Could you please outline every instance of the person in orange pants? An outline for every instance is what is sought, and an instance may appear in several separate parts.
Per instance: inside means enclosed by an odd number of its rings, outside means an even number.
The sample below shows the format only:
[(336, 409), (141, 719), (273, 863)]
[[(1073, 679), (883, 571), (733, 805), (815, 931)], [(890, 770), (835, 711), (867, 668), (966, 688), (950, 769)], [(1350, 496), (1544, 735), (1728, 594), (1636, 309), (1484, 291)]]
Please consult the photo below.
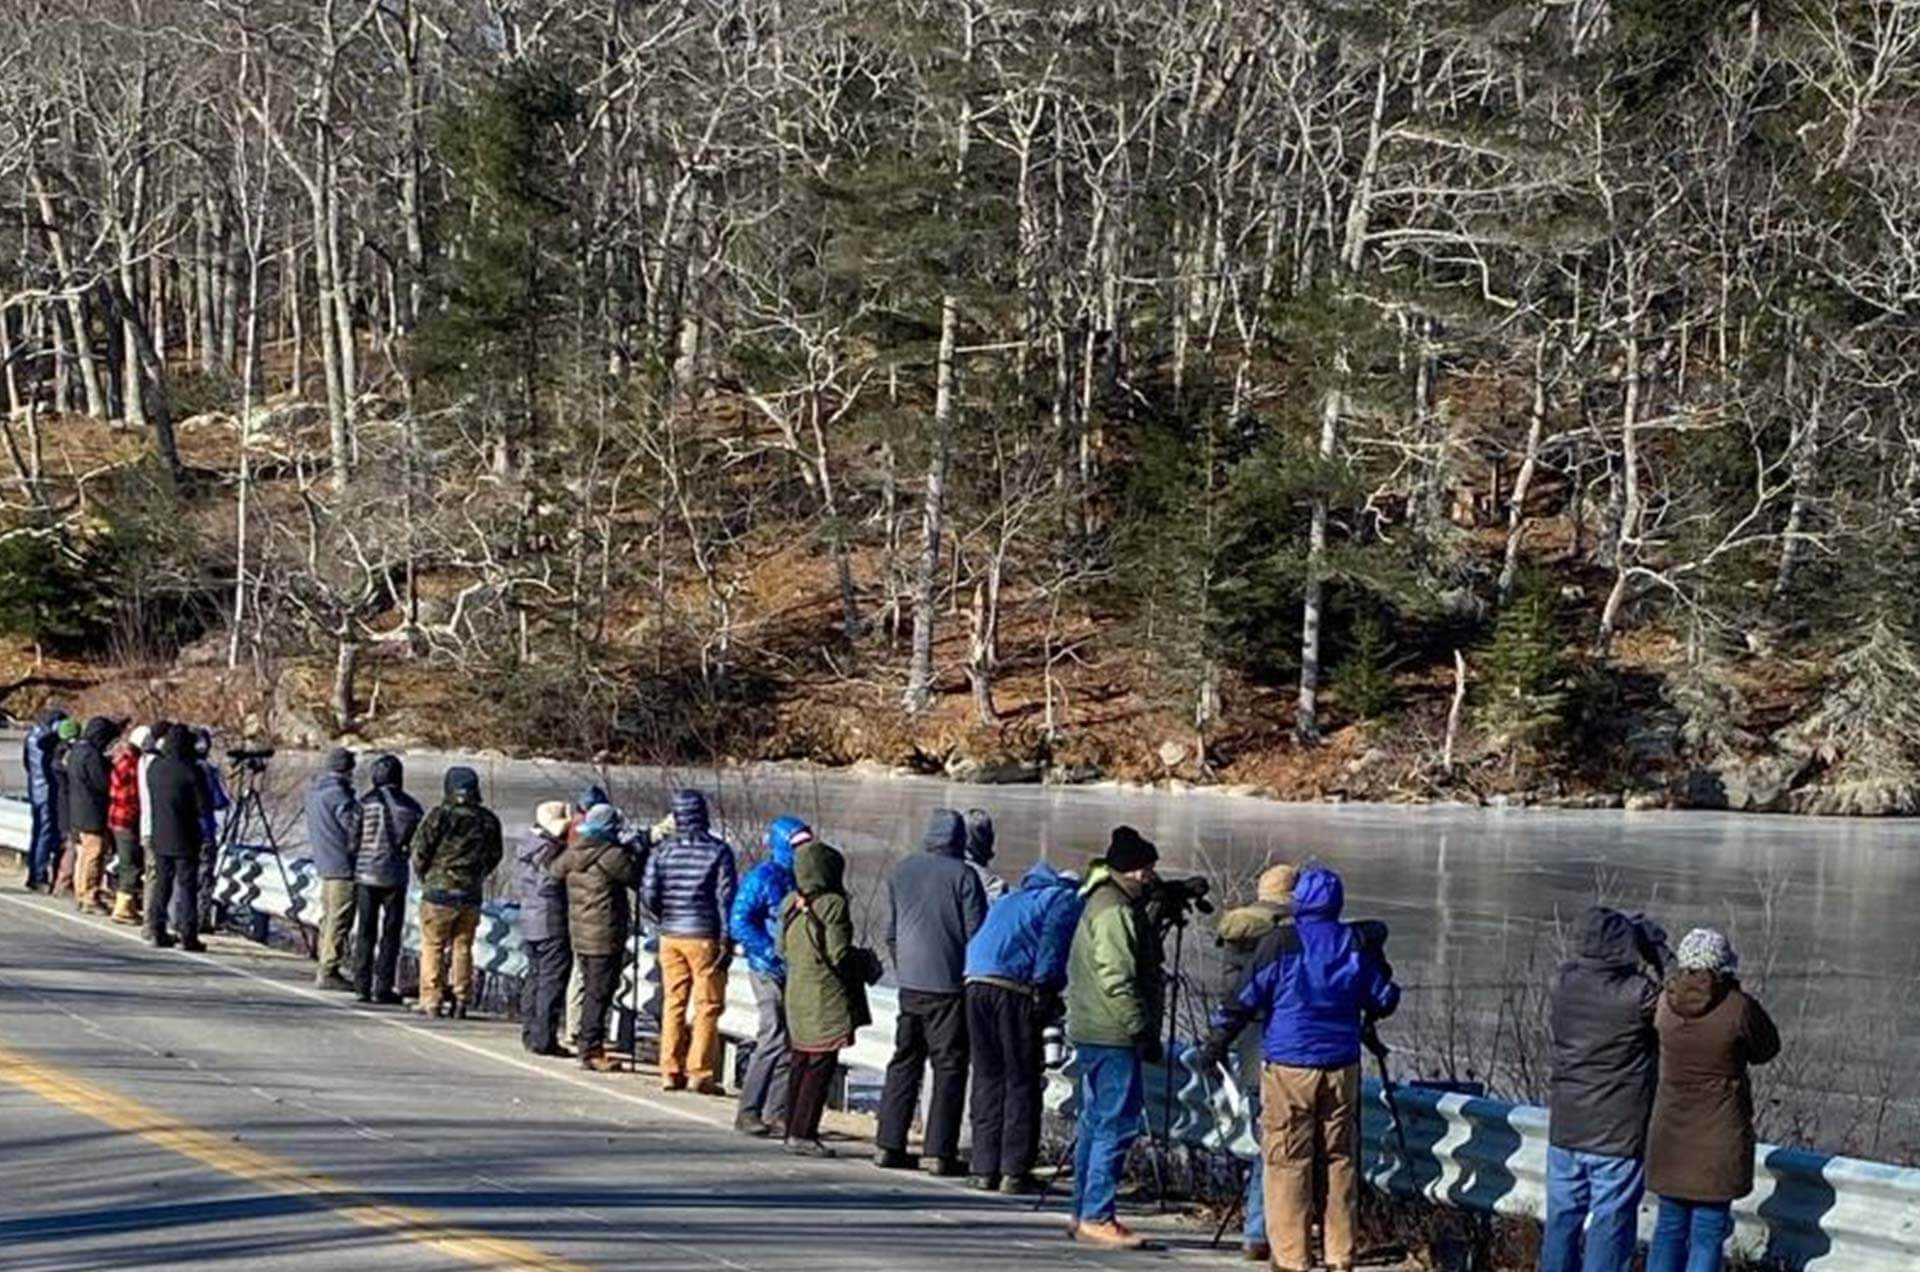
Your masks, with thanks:
[[(641, 896), (658, 923), (660, 935), (660, 961), (665, 997), (661, 1023), (660, 1068), (664, 1089), (677, 1091), (690, 1085), (702, 1094), (721, 1094), (719, 1020), (724, 1008), (731, 945), (727, 935), (729, 917), (739, 879), (733, 848), (711, 832), (706, 801), (698, 791), (680, 790), (673, 796), (674, 835), (647, 858)], [(689, 1007), (693, 1015), (691, 1037), (687, 1034)]]

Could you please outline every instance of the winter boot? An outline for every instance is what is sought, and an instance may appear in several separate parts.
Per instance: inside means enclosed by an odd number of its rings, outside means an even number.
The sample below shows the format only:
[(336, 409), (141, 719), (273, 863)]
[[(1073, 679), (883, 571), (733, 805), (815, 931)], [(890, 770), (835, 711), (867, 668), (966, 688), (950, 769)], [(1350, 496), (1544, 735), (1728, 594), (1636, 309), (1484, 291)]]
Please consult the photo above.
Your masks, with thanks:
[(129, 926), (138, 926), (142, 921), (136, 897), (129, 892), (117, 892), (111, 917), (114, 923)]
[(1081, 1221), (1072, 1233), (1073, 1239), (1079, 1243), (1106, 1249), (1121, 1250), (1139, 1250), (1146, 1244), (1139, 1236), (1115, 1220), (1099, 1221)]

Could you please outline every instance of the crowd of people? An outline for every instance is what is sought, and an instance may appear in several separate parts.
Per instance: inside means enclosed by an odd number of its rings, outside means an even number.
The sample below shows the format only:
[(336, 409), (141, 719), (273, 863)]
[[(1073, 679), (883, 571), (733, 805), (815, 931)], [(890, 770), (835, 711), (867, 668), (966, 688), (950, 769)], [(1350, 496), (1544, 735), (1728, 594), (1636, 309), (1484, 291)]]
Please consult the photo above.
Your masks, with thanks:
[[(738, 1096), (736, 1129), (807, 1157), (833, 1157), (819, 1130), (842, 1052), (872, 1020), (867, 991), (890, 971), (899, 996), (896, 1035), (880, 1101), (874, 1164), (961, 1178), (986, 1191), (1035, 1195), (1050, 1034), (1058, 1030), (1077, 1061), (1081, 1097), (1073, 1138), (1071, 1236), (1110, 1250), (1143, 1244), (1116, 1212), (1130, 1147), (1145, 1130), (1146, 1067), (1168, 1061), (1166, 931), (1191, 915), (1167, 901), (1156, 845), (1124, 825), (1080, 877), (1037, 863), (1013, 887), (994, 869), (994, 823), (985, 811), (934, 810), (919, 845), (885, 879), (885, 956), (858, 943), (842, 854), (794, 815), (773, 820), (745, 877), (698, 790), (676, 791), (667, 816), (643, 825), (592, 785), (571, 800), (540, 803), (514, 852), (510, 879), (526, 961), (519, 1007), (525, 1049), (609, 1071), (608, 1014), (638, 922), (658, 941), (659, 1076), (664, 1089), (723, 1095), (721, 1022), (733, 958), (743, 954), (759, 1018)], [(1731, 1229), (1731, 1204), (1753, 1187), (1753, 1103), (1747, 1068), (1774, 1058), (1781, 1040), (1762, 1006), (1739, 986), (1737, 957), (1723, 933), (1695, 928), (1670, 952), (1663, 930), (1642, 916), (1594, 906), (1551, 984), (1551, 1149), (1542, 1272), (1630, 1272), (1636, 1254), (1638, 1206), (1649, 1188), (1660, 1198), (1647, 1272), (1715, 1272)], [(1383, 924), (1345, 921), (1343, 880), (1325, 865), (1273, 863), (1258, 878), (1255, 901), (1219, 916), (1222, 992), (1192, 1062), (1233, 1076), (1255, 1109), (1261, 1159), (1246, 1188), (1244, 1246), (1248, 1258), (1287, 1272), (1355, 1266), (1361, 1058), (1372, 1031), (1400, 1005)], [(474, 1002), (473, 948), (488, 880), (506, 857), (502, 828), (470, 767), (447, 769), (440, 803), (428, 810), (407, 792), (401, 759), (377, 755), (360, 792), (354, 753), (332, 750), (305, 792), (306, 837), (320, 886), (317, 984), (373, 1004), (402, 1005), (397, 969), (408, 894), (417, 880), (421, 942), (417, 1012), (463, 1020)], [(28, 886), (71, 891), (78, 907), (144, 926), (154, 945), (197, 950), (220, 809), (227, 803), (206, 730), (168, 721), (133, 729), (101, 716), (81, 726), (54, 709), (38, 718), (23, 746), (33, 824)], [(927, 1087), (918, 1152), (909, 1141)]]

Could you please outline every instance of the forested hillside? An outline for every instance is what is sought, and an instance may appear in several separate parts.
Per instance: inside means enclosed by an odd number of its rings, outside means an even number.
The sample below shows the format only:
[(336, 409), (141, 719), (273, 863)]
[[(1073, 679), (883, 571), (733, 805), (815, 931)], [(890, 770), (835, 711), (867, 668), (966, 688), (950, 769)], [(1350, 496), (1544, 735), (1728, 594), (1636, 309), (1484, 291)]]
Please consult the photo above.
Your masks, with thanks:
[(6, 400), (0, 622), (18, 638), (16, 714), (54, 690), (130, 710), (185, 696), (232, 725), (679, 760), (726, 756), (874, 760), (1003, 777), (1113, 773), (1378, 797), (1634, 798), (1753, 808), (1878, 812), (1920, 809), (1920, 418), (1920, 0), (1513, 0), (678, 0), (13, 0), (0, 15), (0, 289)]

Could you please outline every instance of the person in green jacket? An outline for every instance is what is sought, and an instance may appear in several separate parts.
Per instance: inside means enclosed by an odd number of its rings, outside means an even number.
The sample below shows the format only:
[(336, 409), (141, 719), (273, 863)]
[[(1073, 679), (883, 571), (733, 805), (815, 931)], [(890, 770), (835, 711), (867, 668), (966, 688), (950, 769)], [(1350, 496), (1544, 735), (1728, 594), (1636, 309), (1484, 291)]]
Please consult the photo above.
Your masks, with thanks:
[(478, 775), (469, 767), (454, 766), (445, 773), (443, 802), (427, 814), (414, 836), (413, 868), (421, 888), (420, 996), (416, 1010), (440, 1016), (450, 1009), (442, 989), (442, 958), (451, 951), (451, 1015), (464, 1020), (472, 997), (472, 945), (477, 929), (485, 881), (503, 857), (503, 839), (498, 817), (481, 805)]
[(841, 1049), (851, 1044), (858, 1028), (870, 1022), (864, 983), (856, 965), (867, 957), (855, 946), (849, 901), (844, 889), (845, 860), (838, 851), (817, 838), (798, 847), (794, 859), (795, 887), (782, 904), (778, 948), (787, 970), (784, 1005), (791, 1051), (785, 1144), (788, 1152), (799, 1156), (832, 1157), (835, 1153), (819, 1141), (819, 1126)]
[(1143, 1241), (1116, 1218), (1116, 1193), (1130, 1146), (1140, 1132), (1144, 1107), (1143, 1066), (1163, 1060), (1160, 1033), (1164, 990), (1161, 947), (1145, 904), (1156, 875), (1157, 848), (1129, 826), (1115, 828), (1105, 858), (1092, 863), (1082, 893), (1085, 903), (1070, 952), (1066, 1034), (1075, 1046), (1082, 1084), (1074, 1177), (1074, 1211), (1069, 1230), (1077, 1241), (1107, 1248), (1138, 1249)]

